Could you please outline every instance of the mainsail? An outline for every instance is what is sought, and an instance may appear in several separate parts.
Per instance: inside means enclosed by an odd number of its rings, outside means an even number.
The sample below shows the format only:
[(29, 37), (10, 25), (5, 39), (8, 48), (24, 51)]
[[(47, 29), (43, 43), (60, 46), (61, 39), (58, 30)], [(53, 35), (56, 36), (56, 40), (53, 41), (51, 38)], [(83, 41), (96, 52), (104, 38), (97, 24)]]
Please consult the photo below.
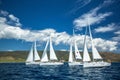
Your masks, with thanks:
[(50, 40), (48, 40), (45, 47), (41, 60), (41, 62), (48, 62), (47, 49), (49, 41)]
[(91, 32), (90, 25), (89, 26), (89, 30), (91, 41), (92, 46), (92, 50), (93, 60), (96, 59), (102, 59), (102, 58), (95, 47), (93, 43), (93, 41)]
[(72, 44), (71, 42), (70, 47), (69, 58), (69, 62), (73, 62), (73, 57), (72, 48)]
[(86, 31), (84, 41), (84, 48), (83, 55), (83, 59), (84, 63), (86, 61), (91, 61), (88, 51), (86, 43), (86, 38), (87, 32), (87, 28), (86, 26)]
[(33, 46), (32, 46), (27, 58), (26, 62), (33, 62), (34, 61), (33, 54)]
[(36, 46), (36, 40), (34, 43), (34, 60), (40, 60), (40, 58), (37, 51)]
[(58, 60), (54, 50), (52, 44), (52, 40), (50, 35), (50, 60)]

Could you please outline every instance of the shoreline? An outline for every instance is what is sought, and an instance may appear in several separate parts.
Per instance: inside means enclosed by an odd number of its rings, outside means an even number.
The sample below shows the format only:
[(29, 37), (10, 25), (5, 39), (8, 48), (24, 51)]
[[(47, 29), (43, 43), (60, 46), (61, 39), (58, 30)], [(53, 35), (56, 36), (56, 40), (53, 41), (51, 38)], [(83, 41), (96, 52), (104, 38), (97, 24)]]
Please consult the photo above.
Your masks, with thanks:
[[(24, 62), (0, 62), (0, 64), (5, 63), (26, 63)], [(113, 63), (120, 63), (120, 62), (110, 62)], [(67, 63), (69, 62), (65, 62), (63, 63)]]

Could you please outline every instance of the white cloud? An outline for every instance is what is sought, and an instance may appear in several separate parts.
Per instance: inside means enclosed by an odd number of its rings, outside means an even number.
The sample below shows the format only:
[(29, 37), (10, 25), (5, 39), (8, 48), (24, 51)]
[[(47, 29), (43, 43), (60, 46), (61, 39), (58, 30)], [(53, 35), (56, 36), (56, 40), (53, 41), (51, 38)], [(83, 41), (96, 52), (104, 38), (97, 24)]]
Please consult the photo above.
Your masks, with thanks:
[[(113, 40), (116, 41), (120, 42), (120, 30), (117, 31), (113, 33), (117, 36), (112, 37)], [(119, 44), (120, 44), (120, 43), (119, 42)]]
[(116, 29), (116, 25), (114, 23), (110, 23), (112, 24), (108, 24), (107, 26), (102, 26), (95, 29), (95, 32), (102, 32), (100, 33), (108, 32), (112, 31)]
[(19, 19), (13, 15), (11, 14), (10, 13), (9, 17), (12, 21), (19, 22)]
[(76, 0), (76, 1), (72, 10), (69, 11), (70, 15), (72, 13), (74, 13), (78, 11), (82, 8), (84, 7), (92, 1), (90, 0)]
[(0, 22), (3, 21), (7, 24), (14, 26), (18, 26), (21, 27), (21, 22), (20, 24), (19, 18), (16, 17), (12, 14), (10, 14), (6, 11), (0, 10)]
[(24, 30), (19, 27), (12, 26), (5, 24), (0, 24), (1, 28), (0, 26), (0, 38), (5, 38), (9, 39), (10, 38), (21, 39), (22, 35), (24, 38), (24, 35), (28, 34), (29, 30)]
[(116, 1), (112, 0), (104, 0), (103, 4), (102, 5), (102, 6), (106, 6), (105, 7), (110, 5), (114, 3)]
[(84, 27), (88, 25), (88, 23), (91, 25), (99, 23), (105, 19), (106, 17), (111, 15), (112, 13), (111, 12), (101, 13), (97, 13), (97, 12), (100, 8), (101, 7), (96, 7), (96, 8), (92, 10), (85, 14), (84, 14), (78, 18), (74, 20), (73, 24), (75, 25), (75, 28), (80, 29), (78, 28)]
[(0, 10), (0, 15), (5, 16), (7, 16), (9, 13), (6, 11)]
[(0, 17), (0, 24), (5, 23), (7, 21), (6, 18), (2, 17)]
[(106, 40), (99, 38), (95, 38), (94, 41), (94, 43), (99, 50), (106, 51), (113, 51), (117, 49), (117, 45), (118, 43), (114, 41)]
[(13, 25), (14, 24), (16, 26), (21, 26), (21, 23), (19, 22), (19, 18), (16, 17), (12, 14), (11, 13), (8, 17), (11, 19), (9, 20), (11, 21), (7, 22)]
[(116, 32), (113, 33), (116, 34), (120, 35), (120, 31), (116, 31)]
[(115, 41), (120, 41), (120, 35), (116, 36), (111, 38), (114, 40)]
[(70, 43), (70, 35), (65, 32), (60, 32), (62, 33), (55, 33), (55, 39), (54, 40), (56, 44), (60, 44), (61, 43), (66, 44)]
[[(46, 42), (48, 39), (50, 35), (51, 34), (52, 34), (52, 38), (53, 42), (57, 45), (63, 43), (61, 44), (65, 44), (69, 45), (70, 44), (72, 39), (75, 39), (77, 41), (78, 45), (79, 48), (83, 48), (84, 35), (77, 35), (73, 37), (66, 32), (65, 31), (63, 32), (56, 32), (56, 30), (52, 29), (36, 30), (21, 29), (23, 28), (21, 27), (10, 25), (6, 23), (7, 19), (8, 18), (2, 17), (0, 20), (1, 24), (0, 22), (0, 40), (1, 38), (10, 39), (17, 39), (24, 40), (28, 42), (32, 42), (36, 40), (40, 42)], [(95, 38), (97, 39), (94, 39), (95, 44), (98, 49), (99, 47), (99, 50), (110, 51), (116, 50), (116, 46), (117, 42), (113, 41), (110, 41), (99, 38)], [(88, 43), (88, 47), (89, 49), (91, 45), (90, 44), (90, 39), (88, 35), (87, 37)]]
[[(79, 48), (83, 48), (84, 35), (77, 35), (74, 37), (73, 37), (65, 32), (57, 32), (53, 29), (35, 30), (37, 31), (31, 30), (27, 30), (20, 28), (22, 27), (17, 27), (4, 24), (0, 24), (1, 28), (0, 26), (0, 38), (11, 39), (9, 38), (18, 39), (24, 40), (30, 42), (31, 42), (35, 40), (42, 42), (46, 42), (48, 39), (50, 35), (51, 32), (53, 34), (52, 38), (53, 42), (57, 45), (62, 43), (63, 44), (68, 44), (68, 46), (71, 42), (71, 39), (75, 39), (77, 41), (78, 45)], [(100, 50), (107, 51), (111, 51), (116, 50), (117, 47), (116, 46), (117, 42), (112, 41), (104, 40), (100, 38), (95, 38), (97, 39), (94, 39), (95, 44), (98, 49)], [(88, 43), (88, 47), (89, 49), (91, 45), (90, 42), (90, 38), (91, 37), (87, 36)]]

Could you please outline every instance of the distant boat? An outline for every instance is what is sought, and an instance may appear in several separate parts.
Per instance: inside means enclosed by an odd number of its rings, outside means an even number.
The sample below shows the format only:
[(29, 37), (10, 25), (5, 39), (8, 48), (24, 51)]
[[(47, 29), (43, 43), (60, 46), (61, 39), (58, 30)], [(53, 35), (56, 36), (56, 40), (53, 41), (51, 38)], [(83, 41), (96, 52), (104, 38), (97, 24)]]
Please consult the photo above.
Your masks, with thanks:
[[(63, 63), (62, 62), (58, 62), (58, 60), (52, 45), (52, 42), (51, 35), (49, 39), (47, 42), (44, 50), (42, 56), (40, 63), (40, 65), (63, 65)], [(47, 49), (49, 44), (50, 48), (50, 56), (48, 60)]]
[(90, 25), (88, 26), (89, 28), (89, 32), (92, 46), (92, 59), (93, 57), (92, 61), (91, 59), (88, 52), (86, 40), (87, 30), (87, 26), (86, 29), (84, 41), (84, 45), (83, 58), (83, 67), (99, 67), (110, 66), (111, 64), (112, 63), (104, 62), (103, 60), (99, 53), (94, 45), (91, 32)]
[[(73, 55), (73, 47), (72, 49), (73, 46), (71, 41), (70, 45), (70, 49), (69, 56), (68, 65), (82, 65), (82, 62), (81, 62), (77, 60), (82, 60), (82, 58), (78, 49), (75, 38), (73, 41), (74, 41), (74, 47), (75, 51)], [(73, 38), (75, 36), (74, 33), (74, 29), (73, 32)]]
[(40, 58), (37, 51), (36, 45), (36, 41), (35, 41), (31, 48), (31, 49), (26, 60), (26, 65), (31, 64), (39, 64)]

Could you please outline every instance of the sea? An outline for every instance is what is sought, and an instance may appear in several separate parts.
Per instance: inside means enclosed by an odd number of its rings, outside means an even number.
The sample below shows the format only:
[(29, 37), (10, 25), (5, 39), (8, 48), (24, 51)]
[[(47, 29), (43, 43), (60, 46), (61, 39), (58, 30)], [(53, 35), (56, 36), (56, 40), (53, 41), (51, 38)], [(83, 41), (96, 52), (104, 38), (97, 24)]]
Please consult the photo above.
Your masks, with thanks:
[(42, 67), (38, 65), (34, 65), (28, 66), (24, 64), (26, 63), (0, 63), (0, 80), (120, 80), (120, 63), (112, 63), (112, 65), (108, 67), (98, 68), (84, 68), (81, 66), (68, 66), (67, 64), (60, 66), (42, 66)]

